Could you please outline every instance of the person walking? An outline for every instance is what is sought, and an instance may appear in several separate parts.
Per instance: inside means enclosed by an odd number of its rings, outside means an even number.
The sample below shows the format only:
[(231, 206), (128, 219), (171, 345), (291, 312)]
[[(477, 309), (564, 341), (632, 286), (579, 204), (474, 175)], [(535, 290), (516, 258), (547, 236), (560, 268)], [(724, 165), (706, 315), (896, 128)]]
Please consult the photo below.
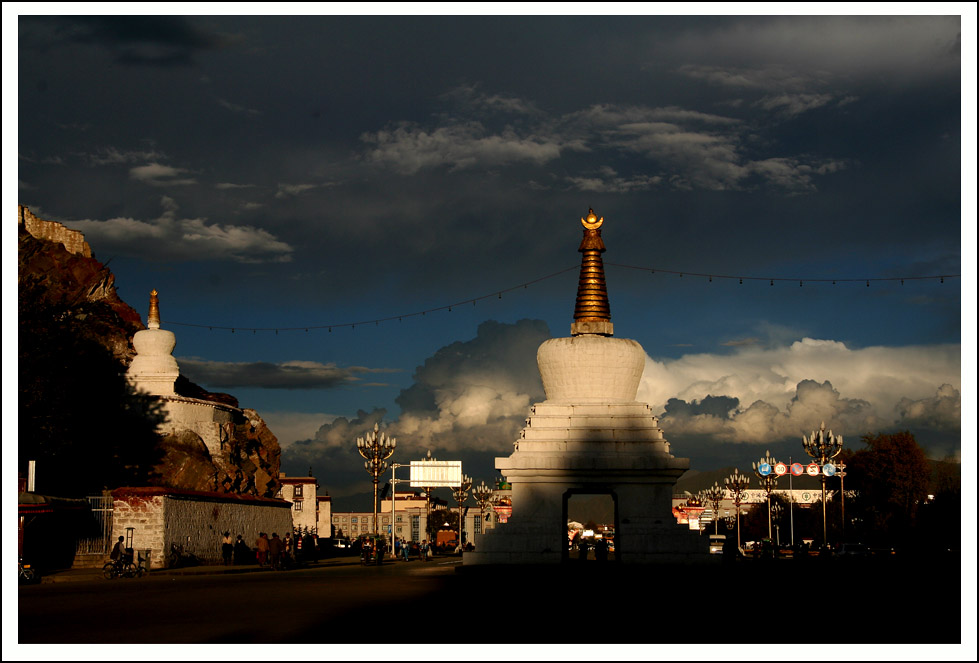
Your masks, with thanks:
[(404, 542), (401, 547), (401, 553), (402, 557), (405, 562), (409, 561), (409, 553), (412, 545), (414, 545), (413, 542)]
[(281, 569), (282, 556), (284, 552), (284, 548), (283, 541), (279, 538), (277, 533), (273, 533), (271, 538), (268, 543), (269, 545), (269, 555), (270, 565), (273, 571)]
[(224, 565), (227, 566), (231, 565), (234, 546), (230, 531), (226, 531), (223, 536), (222, 545), (222, 554)]
[(241, 565), (247, 563), (249, 554), (251, 550), (244, 541), (242, 535), (238, 534), (236, 538), (233, 553), (233, 560), (235, 565)]
[(256, 542), (257, 548), (256, 558), (260, 567), (265, 565), (268, 558), (270, 543), (265, 532), (261, 532)]

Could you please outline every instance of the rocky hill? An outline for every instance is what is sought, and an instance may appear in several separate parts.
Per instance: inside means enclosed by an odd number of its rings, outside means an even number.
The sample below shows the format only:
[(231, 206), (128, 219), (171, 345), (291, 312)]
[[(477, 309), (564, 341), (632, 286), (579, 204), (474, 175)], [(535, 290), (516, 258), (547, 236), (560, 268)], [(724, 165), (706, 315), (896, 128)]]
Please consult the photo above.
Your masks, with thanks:
[[(101, 304), (93, 309), (99, 313), (84, 318), (85, 326), (112, 354), (121, 363), (123, 372), (135, 355), (131, 337), (145, 327), (138, 312), (120, 298), (115, 288), (115, 278), (111, 271), (96, 259), (82, 234), (59, 223), (40, 219), (23, 206), (18, 206), (18, 283), (21, 297), (39, 295), (69, 311), (83, 304)], [(256, 411), (242, 408), (236, 415), (229, 441), (220, 457), (211, 454), (194, 431), (176, 431), (160, 438), (163, 459), (155, 468), (159, 476), (156, 485), (185, 489), (272, 496), (279, 490), (280, 447), (276, 438)], [(238, 399), (228, 394), (209, 392), (180, 375), (174, 386), (177, 395), (239, 407)]]

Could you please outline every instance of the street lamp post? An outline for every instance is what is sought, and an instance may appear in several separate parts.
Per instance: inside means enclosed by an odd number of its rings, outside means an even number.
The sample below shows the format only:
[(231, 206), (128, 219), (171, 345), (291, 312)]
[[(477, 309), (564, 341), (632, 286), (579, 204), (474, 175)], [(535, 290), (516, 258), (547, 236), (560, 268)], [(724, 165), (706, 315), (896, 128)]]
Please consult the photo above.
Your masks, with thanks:
[(827, 431), (823, 422), (819, 431), (814, 431), (809, 437), (803, 436), (803, 447), (807, 454), (819, 463), (822, 470), (820, 477), (822, 489), (823, 542), (823, 547), (827, 546), (826, 495), (827, 464), (841, 452), (843, 447), (843, 435), (834, 436), (832, 431)]
[(757, 462), (753, 462), (752, 466), (761, 486), (766, 492), (768, 511), (768, 535), (770, 542), (772, 539), (772, 514), (771, 493), (775, 489), (778, 477), (773, 471), (773, 467), (775, 460), (770, 456), (770, 452), (766, 450), (766, 456)]
[(375, 543), (378, 533), (378, 484), (380, 475), (387, 469), (387, 460), (394, 452), (396, 445), (396, 439), (389, 437), (384, 433), (379, 431), (379, 426), (375, 423), (374, 429), (363, 438), (357, 438), (357, 447), (359, 452), (365, 459), (365, 468), (372, 477), (373, 481), (373, 501), (374, 535)]
[(700, 498), (701, 504), (710, 504), (712, 509), (712, 517), (715, 527), (715, 535), (718, 535), (719, 507), (723, 500), (725, 493), (724, 489), (719, 486), (716, 481), (713, 486), (703, 491)]
[(480, 485), (472, 489), (472, 494), (479, 507), (481, 530), (486, 506), (490, 502), (493, 495), (493, 489), (486, 485), (484, 481), (481, 481)]
[(459, 505), (459, 513), (458, 528), (459, 532), (458, 539), (458, 550), (462, 552), (464, 527), (463, 506), (467, 498), (472, 485), (472, 479), (463, 473), (460, 486), (454, 491), (454, 495)]
[(734, 474), (725, 479), (725, 486), (732, 494), (735, 507), (737, 545), (740, 551), (740, 507), (742, 503), (742, 497), (749, 484), (749, 480), (747, 476), (740, 474), (736, 467)]

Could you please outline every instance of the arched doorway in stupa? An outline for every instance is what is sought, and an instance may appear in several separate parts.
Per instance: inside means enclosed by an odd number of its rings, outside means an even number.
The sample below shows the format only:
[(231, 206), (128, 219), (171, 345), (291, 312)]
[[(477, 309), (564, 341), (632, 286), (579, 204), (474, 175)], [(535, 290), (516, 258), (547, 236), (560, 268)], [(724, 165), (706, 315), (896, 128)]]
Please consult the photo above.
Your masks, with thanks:
[(563, 518), (562, 525), (567, 527), (567, 544), (563, 550), (562, 563), (607, 563), (616, 561), (616, 534), (618, 530), (618, 497), (614, 490), (601, 488), (577, 488), (567, 490), (563, 496)]

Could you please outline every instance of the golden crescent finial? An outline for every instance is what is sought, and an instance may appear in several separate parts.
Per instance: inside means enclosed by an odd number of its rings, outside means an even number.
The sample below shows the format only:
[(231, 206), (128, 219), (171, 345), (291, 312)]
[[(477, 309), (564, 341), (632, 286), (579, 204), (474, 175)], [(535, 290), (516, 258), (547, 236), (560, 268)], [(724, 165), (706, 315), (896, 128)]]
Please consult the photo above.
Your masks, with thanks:
[(591, 230), (598, 229), (603, 224), (604, 218), (598, 218), (590, 207), (588, 217), (580, 219), (584, 228)]

